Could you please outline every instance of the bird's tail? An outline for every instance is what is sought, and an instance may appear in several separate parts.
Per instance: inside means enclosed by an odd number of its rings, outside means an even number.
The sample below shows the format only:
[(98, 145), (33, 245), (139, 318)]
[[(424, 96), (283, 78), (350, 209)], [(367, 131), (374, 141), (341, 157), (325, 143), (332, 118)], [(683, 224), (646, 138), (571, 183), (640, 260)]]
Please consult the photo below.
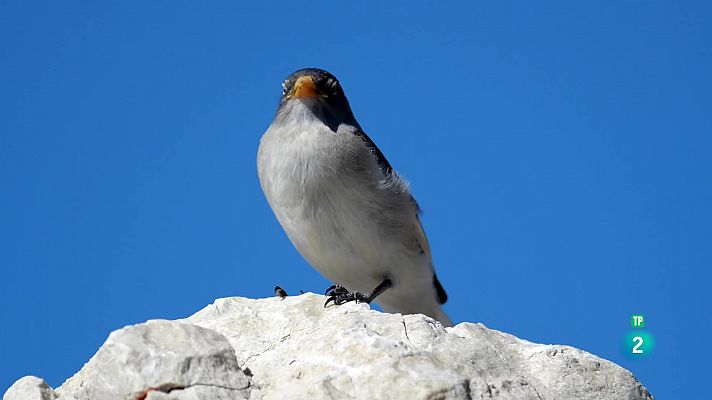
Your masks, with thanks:
[(441, 307), (437, 307), (432, 317), (439, 321), (444, 327), (450, 327), (454, 326), (453, 322)]

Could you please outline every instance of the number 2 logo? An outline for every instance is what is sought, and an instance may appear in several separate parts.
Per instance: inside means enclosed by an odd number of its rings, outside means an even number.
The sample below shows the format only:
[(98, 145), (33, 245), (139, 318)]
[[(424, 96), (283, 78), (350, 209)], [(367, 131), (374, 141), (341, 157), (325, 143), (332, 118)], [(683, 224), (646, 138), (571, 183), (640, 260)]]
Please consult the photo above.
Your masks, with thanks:
[(640, 347), (643, 343), (643, 338), (639, 336), (635, 336), (633, 339), (633, 343), (638, 343), (633, 347), (632, 352), (634, 354), (642, 354), (643, 352), (643, 350), (639, 349)]

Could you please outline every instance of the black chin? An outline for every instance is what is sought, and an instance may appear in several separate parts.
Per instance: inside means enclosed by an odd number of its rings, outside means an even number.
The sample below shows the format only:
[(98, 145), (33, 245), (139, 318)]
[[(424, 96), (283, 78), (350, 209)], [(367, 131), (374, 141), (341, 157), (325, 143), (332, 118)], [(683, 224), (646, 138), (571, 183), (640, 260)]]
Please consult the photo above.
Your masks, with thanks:
[(322, 99), (317, 99), (317, 101), (310, 109), (315, 116), (328, 127), (331, 131), (336, 132), (339, 126), (344, 122), (345, 117), (343, 111), (332, 106)]
[[(287, 99), (284, 103), (296, 101), (301, 102), (308, 108), (311, 113), (332, 131), (336, 132), (341, 124), (344, 123), (351, 125), (358, 126), (349, 108), (345, 110), (335, 105), (323, 98), (317, 98), (313, 100)], [(284, 105), (283, 103), (280, 107), (281, 109)]]

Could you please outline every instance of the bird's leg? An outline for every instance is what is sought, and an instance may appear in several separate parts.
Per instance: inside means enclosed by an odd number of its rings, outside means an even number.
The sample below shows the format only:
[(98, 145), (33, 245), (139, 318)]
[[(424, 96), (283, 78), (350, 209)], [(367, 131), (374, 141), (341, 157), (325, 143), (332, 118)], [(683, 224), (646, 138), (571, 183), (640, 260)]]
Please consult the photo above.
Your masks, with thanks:
[(385, 278), (379, 285), (370, 292), (363, 294), (359, 292), (349, 292), (343, 285), (332, 285), (326, 290), (325, 295), (328, 296), (324, 306), (325, 308), (332, 300), (335, 305), (340, 305), (351, 301), (367, 303), (369, 303), (385, 291), (392, 286), (392, 282), (389, 278)]

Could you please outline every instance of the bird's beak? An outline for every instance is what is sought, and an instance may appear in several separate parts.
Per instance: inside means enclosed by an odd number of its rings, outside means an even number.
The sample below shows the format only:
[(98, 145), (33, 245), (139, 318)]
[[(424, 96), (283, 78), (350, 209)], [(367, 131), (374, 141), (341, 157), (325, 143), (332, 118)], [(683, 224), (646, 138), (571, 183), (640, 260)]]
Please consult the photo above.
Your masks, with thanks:
[(292, 92), (292, 97), (297, 98), (317, 98), (317, 90), (316, 85), (313, 80), (310, 76), (303, 76), (298, 78), (294, 85), (294, 88)]

